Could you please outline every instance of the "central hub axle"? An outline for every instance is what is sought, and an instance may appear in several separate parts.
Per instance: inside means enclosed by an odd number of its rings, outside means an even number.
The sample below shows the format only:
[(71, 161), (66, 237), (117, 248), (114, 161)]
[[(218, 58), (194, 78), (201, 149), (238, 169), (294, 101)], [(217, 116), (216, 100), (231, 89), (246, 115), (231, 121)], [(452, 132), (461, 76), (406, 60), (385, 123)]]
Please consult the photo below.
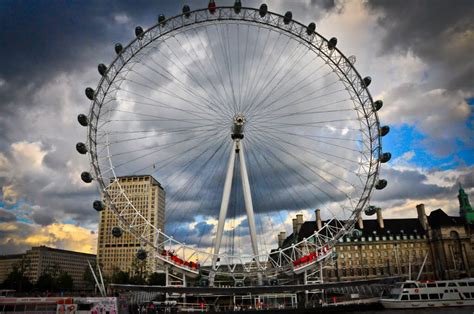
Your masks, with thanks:
[(243, 134), (244, 129), (244, 125), (246, 121), (244, 116), (240, 114), (239, 114), (235, 116), (234, 115), (231, 138), (234, 140), (237, 139), (243, 139), (244, 135)]

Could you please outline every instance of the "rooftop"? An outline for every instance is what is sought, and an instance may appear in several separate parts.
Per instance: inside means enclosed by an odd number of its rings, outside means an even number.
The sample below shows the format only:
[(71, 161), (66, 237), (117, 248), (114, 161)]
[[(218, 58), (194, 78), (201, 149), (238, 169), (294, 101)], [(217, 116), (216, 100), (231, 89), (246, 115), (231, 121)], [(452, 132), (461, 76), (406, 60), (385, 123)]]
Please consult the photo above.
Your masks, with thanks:
[(94, 257), (95, 259), (96, 255), (94, 254), (86, 253), (74, 251), (67, 250), (54, 248), (49, 247), (45, 246), (38, 246), (36, 247), (32, 247), (29, 251), (33, 250), (34, 251), (48, 251), (62, 253), (78, 255), (83, 256)]

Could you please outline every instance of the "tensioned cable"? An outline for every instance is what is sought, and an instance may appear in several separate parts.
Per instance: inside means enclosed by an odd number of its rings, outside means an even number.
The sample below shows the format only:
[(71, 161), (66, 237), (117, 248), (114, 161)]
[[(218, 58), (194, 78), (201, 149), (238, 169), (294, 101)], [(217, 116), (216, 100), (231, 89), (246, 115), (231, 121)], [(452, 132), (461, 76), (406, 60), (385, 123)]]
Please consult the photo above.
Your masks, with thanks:
[[(287, 83), (287, 79), (295, 75), (300, 74), (305, 71), (314, 60), (317, 59), (317, 56), (313, 57), (314, 58), (307, 63), (298, 68), (295, 66), (305, 55), (306, 50), (304, 50), (300, 57), (297, 58), (291, 65), (287, 67), (287, 71), (282, 75), (280, 79), (266, 95), (259, 101), (256, 107), (261, 107), (273, 97), (277, 94), (276, 92), (280, 87), (282, 83)], [(320, 69), (318, 68), (314, 71), (310, 72), (309, 76), (313, 75)]]
[[(189, 199), (192, 195), (188, 194), (190, 188), (195, 187), (196, 180), (203, 179), (199, 176), (206, 168), (206, 167), (215, 156), (219, 156), (218, 153), (224, 146), (225, 139), (217, 144), (217, 149), (216, 147), (213, 151), (210, 146), (206, 151), (209, 152), (211, 150), (212, 154), (204, 160), (200, 167), (196, 168), (200, 170), (198, 172), (190, 176), (182, 185), (184, 188), (177, 190), (172, 194), (170, 200), (171, 204), (179, 204), (180, 197)], [(168, 215), (165, 221), (170, 221), (175, 212), (178, 207), (172, 207), (167, 210)], [(218, 170), (219, 164), (215, 164), (215, 166), (211, 168), (211, 174), (207, 177), (203, 183), (205, 183), (209, 178), (213, 177), (213, 173)], [(208, 189), (205, 184), (201, 184), (197, 187), (199, 188), (193, 195), (198, 196), (203, 189)], [(180, 168), (183, 169), (179, 172), (182, 172), (189, 168), (195, 160), (191, 160), (191, 162)], [(179, 218), (178, 216), (178, 221), (183, 219), (187, 212), (186, 210), (181, 210)], [(177, 180), (180, 175), (175, 173), (173, 175)], [(221, 155), (225, 155), (226, 150), (224, 149)], [(205, 199), (201, 199), (201, 204), (205, 202)], [(204, 156), (205, 152), (199, 155)], [(167, 184), (169, 185), (173, 182), (171, 181)], [(202, 207), (198, 206), (197, 208), (198, 210)]]
[[(245, 107), (243, 107), (242, 111), (246, 113), (246, 108), (249, 104), (250, 106), (249, 100), (251, 96), (253, 93), (253, 89), (255, 86), (255, 81), (256, 77), (259, 73), (262, 62), (257, 62), (257, 66), (255, 68), (253, 72), (249, 77), (246, 91), (244, 101)], [(269, 38), (272, 33), (272, 31), (271, 30), (267, 30), (267, 37), (266, 37), (264, 45), (261, 51), (265, 51), (268, 43)], [(274, 48), (277, 40), (273, 40), (273, 45), (270, 51), (269, 50), (269, 55), (273, 55)], [(264, 68), (267, 64), (269, 59), (268, 57), (265, 61), (265, 65)], [(260, 55), (264, 55), (261, 52)], [(255, 58), (255, 55), (252, 57)], [(256, 49), (257, 45), (255, 45)], [(260, 32), (260, 27), (259, 30)]]
[[(180, 99), (186, 103), (193, 105), (197, 108), (203, 108), (207, 107), (182, 96), (179, 95), (162, 86), (157, 82), (133, 70), (132, 71), (142, 78), (155, 85), (157, 87), (150, 86), (136, 81), (130, 78), (128, 78), (125, 80), (149, 89), (150, 91), (162, 93), (173, 97), (177, 99)], [(172, 109), (182, 111), (189, 113), (189, 112), (193, 112), (197, 114), (208, 114), (210, 112), (185, 110), (181, 108), (177, 108), (170, 105), (166, 109)], [(155, 100), (155, 102), (162, 104), (162, 102)], [(223, 118), (223, 115), (217, 115), (218, 117)], [(136, 93), (132, 93), (133, 94), (137, 95)], [(162, 89), (166, 91), (162, 91)], [(143, 95), (138, 95), (141, 96)]]
[[(260, 139), (258, 144), (267, 148), (267, 154), (262, 154), (262, 156), (267, 163), (271, 167), (275, 170), (274, 165), (266, 158), (271, 156), (273, 160), (277, 162), (285, 168), (290, 174), (294, 173), (296, 179), (303, 180), (303, 186), (310, 191), (310, 186), (312, 186), (317, 190), (321, 191), (324, 194), (330, 198), (332, 197), (328, 193), (324, 191), (318, 186), (313, 182), (302, 174), (303, 173), (295, 172), (295, 168), (292, 168), (285, 162), (279, 157), (275, 154), (274, 149), (273, 143), (265, 143), (267, 142)], [(326, 203), (315, 194), (311, 192), (311, 195), (321, 204)], [(297, 200), (289, 192), (289, 196), (293, 198), (296, 204)], [(300, 195), (301, 200), (305, 200), (305, 198)], [(309, 207), (311, 207), (311, 204), (305, 203)], [(283, 185), (285, 181), (281, 181)], [(255, 140), (253, 136), (252, 141)], [(334, 213), (331, 211), (332, 215)]]
[[(302, 159), (291, 152), (287, 150), (279, 144), (278, 140), (269, 139), (273, 147), (278, 150), (284, 153), (300, 164), (311, 173), (315, 175), (330, 186), (344, 195), (348, 200), (351, 197), (347, 193), (336, 186), (314, 170), (313, 167), (316, 168), (318, 167), (308, 165), (307, 161)], [(333, 198), (332, 194), (313, 184), (317, 189), (330, 198), (333, 202), (339, 202)], [(335, 175), (331, 175), (335, 178), (342, 180)], [(351, 187), (354, 188), (354, 186)]]
[[(251, 112), (252, 108), (257, 107), (262, 103), (257, 100), (261, 97), (263, 102), (269, 94), (265, 94), (267, 89), (273, 82), (281, 70), (285, 66), (291, 70), (283, 74), (280, 80), (280, 82), (284, 79), (287, 74), (292, 70), (296, 62), (298, 62), (305, 54), (306, 50), (302, 48), (302, 52), (298, 50), (302, 47), (301, 45), (294, 49), (292, 53), (286, 57), (286, 60), (279, 62), (290, 41), (289, 39), (285, 45), (276, 61), (274, 63), (272, 67), (268, 72), (270, 78), (266, 80), (261, 80), (266, 83), (261, 82), (263, 86), (259, 85), (255, 87), (259, 92), (252, 98), (250, 102), (251, 104), (248, 108), (247, 112)], [(278, 63), (279, 67), (274, 71)], [(270, 75), (272, 72), (276, 72), (272, 76)], [(273, 89), (268, 92), (268, 93), (272, 93)], [(301, 53), (298, 55), (297, 53)]]
[[(213, 81), (210, 77), (208, 71), (206, 71), (206, 69), (203, 65), (199, 57), (195, 58), (191, 58), (189, 59), (195, 60), (196, 64), (199, 68), (201, 73), (204, 77), (211, 85), (214, 91), (219, 95), (218, 90)], [(179, 43), (181, 50), (185, 52), (190, 57), (190, 53), (186, 50), (181, 42), (177, 37), (173, 38)], [(190, 46), (194, 53), (195, 55), (196, 53), (194, 47), (190, 42), (190, 41), (185, 33), (184, 36), (186, 40), (187, 40)], [(226, 103), (225, 99), (221, 99), (221, 101), (222, 105), (227, 104)]]

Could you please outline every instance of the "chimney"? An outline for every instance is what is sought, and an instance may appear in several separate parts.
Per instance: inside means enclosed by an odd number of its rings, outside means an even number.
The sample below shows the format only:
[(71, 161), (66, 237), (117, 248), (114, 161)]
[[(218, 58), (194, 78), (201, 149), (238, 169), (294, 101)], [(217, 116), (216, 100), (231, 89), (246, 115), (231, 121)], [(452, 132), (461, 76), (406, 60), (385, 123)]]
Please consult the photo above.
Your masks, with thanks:
[(286, 232), (283, 231), (278, 234), (278, 244), (279, 248), (282, 248), (284, 240), (286, 239)]
[(416, 206), (418, 217), (418, 218), (424, 230), (426, 231), (428, 227), (428, 222), (425, 210), (425, 208), (424, 204), (423, 204), (416, 205)]
[(322, 228), (321, 211), (320, 209), (316, 209), (315, 211), (316, 221), (317, 230), (320, 230)]
[(364, 226), (363, 225), (362, 213), (359, 213), (357, 222), (358, 226), (358, 228), (362, 230)]
[(384, 227), (384, 223), (382, 215), (382, 209), (378, 207), (377, 209), (376, 207), (376, 212), (378, 225), (380, 229), (383, 229)]
[(296, 215), (297, 223), (297, 231), (299, 234), (302, 224), (304, 223), (304, 219), (303, 214), (298, 214)]
[(292, 219), (293, 229), (293, 235), (297, 236), (295, 235), (298, 233), (297, 220), (296, 218), (295, 218)]

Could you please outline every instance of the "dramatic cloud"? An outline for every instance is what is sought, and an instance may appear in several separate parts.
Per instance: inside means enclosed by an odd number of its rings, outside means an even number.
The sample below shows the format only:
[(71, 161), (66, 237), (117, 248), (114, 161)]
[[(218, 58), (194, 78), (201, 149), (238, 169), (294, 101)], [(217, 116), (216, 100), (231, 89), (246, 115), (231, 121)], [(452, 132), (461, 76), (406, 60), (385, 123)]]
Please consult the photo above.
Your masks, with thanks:
[(402, 1), (378, 0), (368, 2), (368, 6), (376, 12), (381, 12), (378, 22), (381, 27), (388, 31), (382, 40), (382, 52), (390, 54), (406, 53), (410, 51), (422, 58), (430, 67), (429, 72), (431, 89), (436, 89), (442, 87), (451, 90), (464, 90), (473, 93), (474, 79), (474, 62), (469, 52), (474, 49), (474, 22), (472, 18), (474, 14), (474, 8), (470, 0), (460, 0), (455, 2), (423, 0), (413, 2), (408, 5)]
[[(12, 252), (19, 253), (33, 246), (37, 246), (44, 245), (57, 248), (66, 248), (76, 251), (96, 254), (97, 239), (96, 234), (85, 228), (68, 224), (62, 224), (56, 223), (43, 227), (37, 225), (18, 222), (6, 221), (0, 220), (0, 246), (6, 250), (1, 252)], [(0, 219), (4, 215), (0, 211)]]
[[(156, 23), (157, 15), (162, 13), (169, 17), (181, 12), (181, 3), (163, 0), (159, 3), (103, 1), (99, 2), (57, 3), (40, 2), (36, 3), (12, 2), (0, 4), (0, 36), (3, 44), (0, 61), (0, 250), (6, 253), (22, 251), (33, 245), (43, 244), (88, 252), (95, 251), (95, 236), (89, 231), (97, 229), (97, 214), (91, 207), (92, 201), (99, 197), (96, 186), (83, 184), (79, 173), (90, 168), (87, 157), (76, 154), (74, 146), (79, 141), (85, 141), (86, 132), (76, 121), (77, 114), (87, 112), (89, 103), (84, 95), (84, 87), (97, 85), (99, 77), (96, 66), (100, 62), (107, 63), (115, 57), (113, 46), (116, 42), (128, 43), (134, 37), (133, 28), (139, 24), (146, 28)], [(382, 168), (381, 176), (389, 180), (388, 188), (374, 193), (373, 203), (384, 208), (386, 217), (414, 216), (414, 205), (424, 202), (429, 210), (441, 207), (451, 214), (457, 214), (457, 189), (460, 181), (472, 198), (474, 193), (472, 101), (474, 94), (474, 62), (471, 54), (474, 49), (474, 6), (468, 1), (418, 1), (408, 4), (403, 1), (270, 1), (269, 9), (283, 14), (290, 9), (295, 19), (306, 24), (315, 21), (319, 32), (328, 38), (336, 35), (339, 47), (347, 56), (356, 55), (356, 68), (364, 75), (372, 75), (371, 93), (386, 103), (379, 113), (382, 123), (391, 125), (393, 142), (410, 142), (412, 138), (403, 138), (396, 130), (407, 126), (422, 135), (417, 146), (399, 150), (398, 159)], [(338, 180), (350, 178), (350, 174), (334, 166), (343, 162), (327, 156), (316, 164), (322, 177), (311, 182), (311, 167), (303, 167), (297, 159), (309, 158), (310, 151), (297, 150), (294, 145), (304, 143), (298, 138), (283, 143), (274, 138), (264, 144), (254, 142), (258, 156), (250, 155), (248, 159), (255, 167), (250, 175), (261, 189), (254, 189), (259, 232), (270, 243), (279, 231), (291, 232), (291, 220), (297, 210), (312, 220), (314, 199), (319, 196), (319, 206), (331, 207), (344, 198), (343, 194), (329, 198), (321, 193), (331, 184), (343, 186)], [(169, 149), (168, 157), (176, 153), (176, 164), (188, 164), (188, 168), (172, 172), (157, 172), (157, 179), (168, 183), (170, 187), (190, 186), (188, 193), (168, 194), (168, 225), (178, 238), (201, 247), (211, 247), (218, 212), (209, 210), (220, 204), (222, 181), (228, 156), (225, 148), (216, 153), (224, 162), (211, 173), (203, 166), (212, 151), (198, 155)], [(202, 95), (199, 87), (191, 84), (181, 68), (195, 69), (200, 63), (190, 63), (185, 53), (195, 53), (201, 62), (210, 61), (202, 48), (213, 54), (214, 65), (226, 63), (216, 40), (199, 42), (192, 35), (180, 51), (184, 65), (177, 65), (164, 58), (164, 53), (154, 55), (157, 62), (184, 83), (188, 92), (180, 90), (181, 96), (194, 99), (189, 91)], [(223, 240), (228, 241), (232, 235), (241, 243), (248, 242), (248, 224), (244, 217), (243, 201), (233, 201), (226, 231)], [(208, 96), (215, 101), (225, 96), (224, 92), (213, 88), (205, 78), (216, 75), (211, 63), (204, 63), (206, 71), (200, 71), (200, 81), (204, 89), (214, 91)], [(135, 141), (135, 149), (173, 143), (173, 138), (161, 136), (156, 131), (147, 135), (155, 138), (142, 147)], [(292, 154), (285, 154), (286, 167), (268, 153), (268, 146), (278, 146)], [(152, 157), (136, 164), (134, 170), (161, 168)], [(423, 154), (443, 159), (443, 165), (433, 162), (422, 164), (417, 157)], [(347, 124), (345, 130), (325, 130), (331, 137), (351, 135)], [(119, 110), (136, 110), (137, 103), (122, 101)], [(261, 58), (259, 74), (264, 77), (271, 66), (264, 67), (266, 58)], [(207, 6), (207, 0), (191, 2), (193, 9)], [(145, 94), (150, 97), (160, 96), (162, 102), (170, 99), (155, 91)], [(176, 87), (171, 92), (178, 92), (177, 84), (167, 85), (162, 81), (159, 88)], [(260, 1), (244, 1), (244, 6), (260, 6)], [(204, 141), (206, 134), (199, 130), (194, 134)], [(329, 152), (342, 157), (343, 152), (335, 148)], [(142, 92), (148, 88), (126, 85)], [(295, 49), (287, 49), (282, 56), (289, 56)], [(276, 89), (272, 97), (278, 97), (283, 90)], [(191, 181), (200, 170), (201, 180)], [(290, 209), (274, 213), (273, 207)], [(295, 74), (283, 81), (290, 85)], [(388, 141), (384, 138), (384, 150), (389, 151)], [(218, 4), (231, 5), (234, 1), (228, 0)], [(122, 140), (133, 137), (121, 134)], [(137, 127), (152, 125), (141, 122)], [(296, 118), (291, 122), (304, 123)], [(142, 68), (142, 74), (151, 75)], [(324, 212), (326, 218), (333, 214)]]

